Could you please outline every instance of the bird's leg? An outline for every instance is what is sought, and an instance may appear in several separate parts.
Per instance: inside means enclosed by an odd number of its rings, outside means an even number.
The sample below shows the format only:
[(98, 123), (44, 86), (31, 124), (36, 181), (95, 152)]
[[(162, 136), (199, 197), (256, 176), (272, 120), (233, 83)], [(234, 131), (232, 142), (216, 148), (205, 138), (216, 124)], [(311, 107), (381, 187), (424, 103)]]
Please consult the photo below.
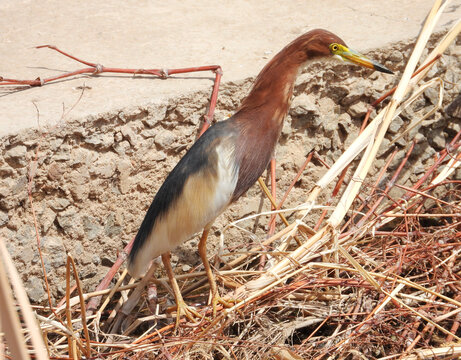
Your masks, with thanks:
[(207, 254), (206, 243), (209, 231), (208, 229), (205, 229), (202, 234), (198, 247), (200, 256), (204, 265), (205, 270), (207, 275), (210, 286), (212, 307), (213, 309), (213, 316), (216, 316), (216, 307), (218, 303), (222, 304), (225, 307), (233, 307), (230, 303), (224, 300), (219, 294), (216, 282), (210, 266), (208, 261)]
[(193, 322), (196, 322), (196, 318), (201, 318), (201, 315), (196, 311), (188, 306), (183, 299), (177, 282), (174, 276), (173, 270), (170, 261), (170, 253), (169, 252), (162, 254), (162, 260), (166, 270), (169, 279), (174, 292), (175, 300), (176, 300), (177, 308), (176, 322), (175, 329), (177, 329), (179, 325), (180, 317), (184, 315)]

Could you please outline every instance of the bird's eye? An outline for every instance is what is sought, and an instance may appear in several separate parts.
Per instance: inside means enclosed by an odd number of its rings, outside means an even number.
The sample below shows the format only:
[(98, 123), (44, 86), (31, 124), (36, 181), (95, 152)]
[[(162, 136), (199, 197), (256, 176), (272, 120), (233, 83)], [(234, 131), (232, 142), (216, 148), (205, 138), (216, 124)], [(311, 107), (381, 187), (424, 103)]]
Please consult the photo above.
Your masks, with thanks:
[(339, 50), (339, 48), (338, 44), (335, 44), (335, 43), (331, 45), (330, 48), (332, 52), (335, 52)]

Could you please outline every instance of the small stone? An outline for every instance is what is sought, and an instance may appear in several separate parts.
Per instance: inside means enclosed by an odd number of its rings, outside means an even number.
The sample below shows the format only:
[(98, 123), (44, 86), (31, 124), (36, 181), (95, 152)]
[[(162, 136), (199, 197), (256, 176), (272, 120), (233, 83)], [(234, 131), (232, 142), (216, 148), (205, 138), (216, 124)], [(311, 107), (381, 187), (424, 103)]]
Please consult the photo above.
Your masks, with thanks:
[(343, 83), (333, 83), (328, 86), (329, 92), (328, 96), (332, 98), (335, 102), (336, 103), (341, 103), (345, 97), (349, 94), (350, 89), (349, 86), (348, 86)]
[(91, 278), (95, 276), (97, 272), (95, 266), (88, 262), (87, 266), (84, 266), (80, 271), (80, 275), (82, 279), (86, 279)]
[(349, 90), (347, 95), (341, 100), (341, 105), (345, 106), (349, 106), (354, 103), (358, 101), (363, 97), (366, 92), (369, 85), (366, 79), (359, 79), (349, 86)]
[(403, 138), (405, 137), (402, 137), (400, 138), (394, 143), (400, 146), (401, 147), (406, 147), (407, 145), (407, 141)]
[(27, 266), (31, 265), (34, 261), (35, 254), (34, 250), (30, 247), (25, 246), (19, 253), (18, 251), (18, 258)]
[(51, 273), (53, 270), (53, 268), (50, 261), (50, 259), (48, 256), (43, 259), (44, 267), (47, 273)]
[(131, 126), (127, 125), (125, 125), (121, 128), (121, 132), (122, 134), (128, 141), (132, 146), (136, 146), (138, 142), (136, 133), (134, 131)]
[(349, 132), (349, 129), (351, 125), (351, 122), (352, 120), (350, 115), (346, 113), (342, 113), (338, 118), (338, 124), (345, 132)]
[(88, 240), (92, 240), (96, 238), (102, 233), (103, 227), (102, 227), (97, 219), (91, 216), (83, 216), (83, 228), (85, 232), (86, 236)]
[(2, 178), (7, 177), (14, 176), (14, 169), (7, 165), (0, 167), (0, 178)]
[(446, 110), (446, 114), (451, 117), (454, 118), (461, 118), (461, 93), (455, 100), (451, 102), (451, 104), (447, 106)]
[(329, 119), (323, 122), (323, 127), (325, 131), (325, 133), (331, 136), (331, 134), (335, 132), (338, 128), (338, 123), (336, 119)]
[(128, 192), (130, 188), (131, 184), (131, 171), (132, 167), (131, 162), (128, 158), (123, 158), (122, 160), (118, 161), (117, 165), (117, 169), (119, 173), (119, 189), (122, 194), (124, 194)]
[(458, 70), (458, 66), (455, 62), (453, 65), (448, 68), (444, 76), (443, 75), (445, 82), (444, 89), (447, 90), (451, 90), (453, 86), (453, 84), (457, 84), (459, 82), (460, 78), (459, 72)]
[(421, 110), (426, 106), (426, 102), (424, 98), (423, 97), (419, 97), (413, 102), (412, 107), (413, 112), (417, 112)]
[(400, 63), (403, 61), (403, 56), (401, 52), (397, 50), (393, 50), (389, 55), (388, 58), (391, 62), (399, 64)]
[(75, 201), (82, 201), (87, 199), (89, 195), (89, 190), (88, 186), (82, 185), (74, 185), (69, 189), (71, 194), (71, 195)]
[(80, 165), (84, 165), (88, 167), (92, 165), (96, 160), (99, 154), (95, 152), (84, 148), (79, 147), (79, 148), (74, 149), (72, 152), (70, 164), (72, 166)]
[(455, 173), (453, 177), (453, 179), (461, 179), (461, 168), (458, 167), (455, 172)]
[(48, 171), (48, 178), (53, 181), (53, 180), (57, 180), (61, 179), (62, 175), (65, 173), (65, 169), (58, 163), (56, 162), (54, 162), (49, 166)]
[(122, 229), (121, 226), (120, 226), (116, 224), (115, 215), (113, 214), (109, 214), (104, 225), (105, 234), (109, 237), (111, 238), (121, 233)]
[(42, 281), (41, 279), (35, 276), (33, 276), (29, 278), (25, 284), (25, 288), (30, 299), (32, 303), (40, 303), (46, 299), (46, 293), (43, 286)]
[(0, 211), (0, 226), (5, 226), (3, 225), (7, 224), (8, 220), (9, 220), (8, 213), (6, 212)]
[(154, 137), (158, 134), (158, 130), (156, 129), (144, 129), (141, 133), (142, 137), (146, 138), (150, 138)]
[(294, 129), (298, 129), (315, 128), (319, 127), (324, 119), (320, 114), (318, 107), (315, 103), (314, 97), (311, 94), (307, 95), (304, 93), (294, 99), (292, 106), (289, 113), (292, 118), (292, 126)]
[(446, 144), (446, 138), (444, 132), (440, 129), (436, 129), (432, 131), (431, 132), (430, 136), (428, 139), (430, 144), (437, 150), (441, 150), (445, 148)]
[(290, 134), (291, 136), (292, 132), (291, 121), (286, 121), (288, 120), (284, 121), (281, 134), (283, 136), (281, 137), (287, 138)]
[(79, 256), (83, 255), (84, 251), (83, 245), (79, 242), (76, 242), (73, 250), (75, 255), (78, 257), (81, 257)]
[(94, 134), (89, 137), (85, 137), (84, 140), (85, 143), (96, 146), (100, 149), (102, 150), (110, 148), (113, 144), (114, 142), (114, 137), (111, 133), (107, 134), (103, 133), (104, 134)]
[(425, 167), (420, 164), (419, 164), (413, 167), (413, 169), (414, 173), (417, 174), (417, 175), (425, 172)]
[(417, 143), (426, 142), (426, 136), (421, 133), (418, 132), (413, 138), (413, 140)]
[(447, 128), (449, 130), (453, 131), (454, 133), (458, 133), (461, 129), (461, 122), (458, 122), (452, 121), (448, 123)]
[(385, 160), (383, 159), (375, 159), (375, 162), (374, 160), (373, 164), (376, 170), (377, 169), (382, 169), (385, 164)]
[(5, 161), (11, 166), (15, 168), (22, 167), (26, 166), (28, 162), (26, 158), (27, 150), (26, 146), (21, 145), (17, 146), (16, 146), (5, 152), (4, 157)]
[(347, 136), (344, 142), (343, 143), (343, 147), (346, 149), (356, 140), (359, 134), (359, 129), (354, 126), (350, 126), (348, 129), (347, 134)]
[(96, 254), (95, 253), (92, 257), (92, 261), (94, 265), (100, 265), (101, 263), (101, 258)]
[(87, 169), (83, 167), (77, 170), (73, 170), (68, 177), (68, 181), (71, 185), (69, 188), (71, 194), (74, 200), (78, 201), (82, 201), (88, 198), (89, 192), (89, 188), (88, 183), (90, 179), (89, 173)]
[(115, 137), (114, 135), (114, 140), (117, 142), (119, 142), (123, 140), (123, 134), (122, 136), (121, 132), (116, 132)]
[(423, 162), (432, 157), (436, 152), (437, 151), (433, 148), (428, 146), (424, 152), (420, 157), (420, 160)]
[(118, 143), (115, 143), (113, 147), (116, 152), (120, 155), (125, 155), (123, 154), (127, 153), (130, 148), (130, 143), (127, 141), (125, 140)]
[(27, 176), (22, 176), (18, 178), (10, 178), (0, 179), (0, 208), (7, 210), (17, 207), (20, 203), (26, 199), (28, 195), (27, 190), (27, 186), (28, 180)]
[(118, 114), (118, 118), (124, 123), (128, 122), (127, 121), (127, 117), (124, 111), (120, 111)]
[(91, 263), (91, 257), (90, 257), (88, 252), (86, 251), (84, 251), (83, 256), (80, 256), (78, 260), (79, 260), (79, 264), (84, 265), (92, 264)]
[(155, 151), (153, 150), (146, 154), (146, 155), (143, 159), (145, 162), (149, 164), (149, 163), (163, 161), (166, 159), (166, 155), (165, 152), (161, 151)]
[(452, 43), (446, 50), (448, 55), (456, 55), (454, 56), (461, 54), (461, 45), (457, 45), (456, 43)]
[(183, 265), (182, 267), (182, 271), (185, 273), (189, 272), (192, 268), (191, 266), (186, 264), (187, 265)]
[(440, 119), (438, 116), (438, 118), (426, 120), (422, 121), (421, 126), (422, 127), (427, 127), (432, 126), (432, 128), (436, 128), (440, 126)]
[(309, 95), (303, 93), (293, 99), (290, 110), (289, 111), (290, 115), (294, 116), (298, 116), (310, 114), (317, 114), (319, 110), (315, 102), (315, 98), (309, 94)]
[(439, 92), (435, 89), (431, 87), (428, 87), (424, 92), (424, 94), (429, 101), (434, 105), (435, 105), (438, 103), (439, 97)]
[(52, 268), (56, 269), (65, 265), (67, 258), (67, 253), (63, 242), (61, 238), (55, 237), (51, 237), (47, 236), (47, 237), (42, 238), (41, 243), (42, 248), (45, 253), (47, 253), (47, 257), (46, 257), (49, 262), (49, 264)]
[(317, 151), (322, 151), (326, 149), (330, 149), (332, 145), (332, 141), (330, 138), (324, 137), (320, 137), (316, 139), (316, 140), (314, 148)]
[(305, 72), (297, 76), (295, 83), (295, 87), (297, 87), (305, 84), (309, 84), (313, 80), (314, 76), (312, 73), (308, 72)]
[(42, 227), (43, 232), (46, 233), (54, 222), (54, 221), (56, 218), (56, 213), (52, 210), (49, 208), (45, 208), (45, 209), (40, 218), (40, 223)]
[(64, 140), (63, 138), (55, 138), (49, 141), (50, 148), (53, 152), (57, 151), (57, 150), (62, 144)]
[(101, 259), (101, 265), (107, 267), (112, 267), (115, 261), (114, 259), (107, 255), (103, 255)]
[(175, 264), (178, 263), (179, 259), (179, 257), (175, 254), (171, 254), (171, 263)]
[(194, 112), (194, 113), (189, 114), (186, 119), (187, 119), (187, 123), (193, 125), (194, 127), (198, 127), (199, 125), (203, 124), (204, 120), (203, 114)]
[(110, 152), (107, 152), (102, 154), (89, 170), (90, 174), (102, 178), (106, 179), (111, 178), (114, 174), (116, 170), (117, 166), (116, 162), (118, 157), (114, 153)]
[(107, 149), (111, 147), (114, 143), (114, 135), (111, 133), (104, 133), (102, 134), (101, 135), (101, 148), (103, 149)]
[(65, 210), (61, 212), (57, 215), (57, 221), (59, 225), (63, 230), (67, 234), (71, 237), (80, 237), (84, 234), (80, 226), (80, 216), (77, 212), (77, 210), (74, 206), (70, 206)]
[(378, 156), (381, 156), (387, 153), (389, 149), (389, 146), (390, 140), (383, 138), (383, 139), (378, 152)]
[[(34, 239), (35, 235), (35, 228), (29, 225), (24, 225), (20, 227), (19, 227), (18, 231), (14, 234), (14, 239), (15, 245), (26, 246), (30, 246), (31, 240), (32, 239)], [(14, 229), (12, 230), (16, 230), (18, 229)]]
[(161, 106), (156, 106), (151, 109), (148, 110), (148, 117), (143, 120), (144, 123), (148, 126), (152, 128), (160, 122), (165, 119), (166, 115), (167, 107), (166, 105), (159, 105)]
[[(88, 129), (80, 125), (75, 124), (75, 128), (74, 126), (71, 130), (73, 134), (79, 137), (83, 138), (87, 136), (88, 134)], [(87, 117), (89, 123), (91, 116), (91, 115)]]
[(352, 117), (356, 118), (365, 116), (365, 115), (367, 112), (367, 105), (363, 102), (358, 102), (350, 107), (348, 110), (348, 112)]
[(323, 97), (318, 100), (318, 110), (320, 114), (334, 114), (337, 109), (335, 108), (339, 107), (337, 105), (331, 98), (327, 97)]
[(393, 119), (388, 129), (388, 132), (392, 134), (397, 134), (401, 128), (404, 123), (404, 122), (400, 116), (398, 116), (394, 119)]
[(58, 161), (67, 161), (71, 160), (71, 146), (67, 144), (63, 144), (65, 145), (60, 146), (59, 151), (54, 154), (53, 156), (53, 160)]
[(161, 148), (169, 148), (174, 142), (176, 138), (176, 137), (171, 131), (165, 130), (161, 130), (155, 137), (154, 141), (156, 145), (157, 145)]
[(419, 124), (414, 127), (414, 128), (409, 131), (407, 135), (406, 134), (407, 139), (415, 139), (418, 135), (421, 128), (421, 124)]
[(70, 201), (65, 198), (57, 198), (50, 200), (48, 203), (51, 208), (56, 211), (61, 211), (68, 207), (70, 205)]
[(64, 249), (64, 245), (63, 240), (57, 237), (43, 237), (41, 240), (41, 245), (46, 251), (50, 251), (50, 252), (62, 250)]

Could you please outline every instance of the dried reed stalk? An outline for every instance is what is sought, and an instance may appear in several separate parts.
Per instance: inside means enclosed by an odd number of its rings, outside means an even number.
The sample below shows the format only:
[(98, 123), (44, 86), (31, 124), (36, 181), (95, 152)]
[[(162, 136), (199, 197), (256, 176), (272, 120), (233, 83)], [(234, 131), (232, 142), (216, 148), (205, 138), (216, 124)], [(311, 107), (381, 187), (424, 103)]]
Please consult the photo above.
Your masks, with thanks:
[[(30, 359), (23, 335), (21, 326), (14, 302), (13, 295), (8, 280), (6, 270), (4, 266), (6, 253), (3, 251), (7, 250), (2, 246), (1, 252), (0, 271), (0, 308), (2, 316), (1, 317), (0, 328), (3, 332), (9, 346), (10, 351), (14, 358), (19, 359)], [(0, 244), (3, 244), (2, 239)], [(12, 280), (16, 281), (17, 279)]]
[[(30, 304), (29, 299), (23, 285), (20, 277), (4, 243), (3, 239), (0, 238), (0, 257), (3, 262), (13, 287), (19, 307), (21, 311), (25, 325), (29, 332), (34, 353), (37, 359), (42, 360), (47, 360), (48, 356), (41, 332), (35, 316)], [(5, 315), (5, 308), (0, 307), (2, 309), (1, 313)], [(5, 326), (5, 330), (10, 328)]]

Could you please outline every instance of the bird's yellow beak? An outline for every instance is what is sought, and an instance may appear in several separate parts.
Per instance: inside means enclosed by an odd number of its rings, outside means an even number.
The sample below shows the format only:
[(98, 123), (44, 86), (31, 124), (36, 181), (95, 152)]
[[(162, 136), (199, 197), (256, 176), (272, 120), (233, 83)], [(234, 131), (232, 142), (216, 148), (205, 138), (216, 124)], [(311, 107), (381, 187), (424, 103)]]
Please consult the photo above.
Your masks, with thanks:
[(393, 72), (377, 62), (368, 58), (361, 54), (341, 44), (334, 43), (330, 45), (330, 51), (338, 58), (342, 60), (354, 63), (365, 67), (379, 71), (384, 73), (393, 74)]

